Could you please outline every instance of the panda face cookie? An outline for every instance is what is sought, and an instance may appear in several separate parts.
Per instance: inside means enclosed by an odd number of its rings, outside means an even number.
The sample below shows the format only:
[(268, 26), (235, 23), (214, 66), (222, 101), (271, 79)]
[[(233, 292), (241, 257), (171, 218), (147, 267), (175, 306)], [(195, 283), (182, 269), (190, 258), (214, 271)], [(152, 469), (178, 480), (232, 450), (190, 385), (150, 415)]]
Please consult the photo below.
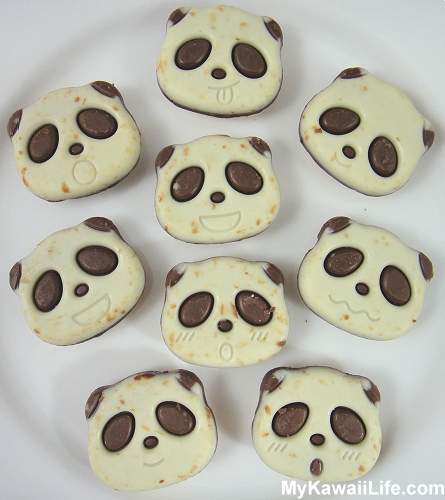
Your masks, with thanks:
[(217, 135), (202, 137), (186, 144), (168, 146), (159, 153), (156, 161), (157, 183), (155, 195), (155, 206), (158, 219), (163, 228), (175, 238), (192, 243), (220, 243), (236, 241), (251, 237), (265, 230), (274, 220), (278, 212), (280, 204), (280, 188), (272, 167), (270, 150), (266, 142), (258, 138), (235, 138)]
[(162, 333), (166, 344), (174, 354), (183, 360), (193, 364), (216, 367), (232, 367), (248, 365), (264, 361), (277, 354), (286, 343), (289, 319), (284, 294), (282, 273), (276, 266), (265, 262), (253, 262), (230, 257), (217, 257), (198, 262), (179, 264), (170, 271), (166, 280), (166, 295), (161, 320)]
[(317, 244), (306, 255), (301, 264), (298, 275), (298, 284), (302, 299), (313, 312), (333, 325), (350, 333), (373, 340), (387, 340), (397, 338), (409, 331), (417, 321), (421, 311), (426, 283), (433, 277), (433, 266), (429, 259), (423, 254), (409, 247), (393, 234), (379, 227), (363, 225), (344, 217), (337, 217), (327, 222), (320, 231)]
[(376, 78), (362, 68), (351, 68), (343, 71), (332, 84), (315, 96), (308, 104), (302, 114), (300, 124), (300, 139), (303, 145), (316, 162), (328, 173), (344, 185), (366, 195), (375, 196), (387, 195), (401, 188), (411, 177), (421, 157), (433, 143), (434, 131), (431, 123), (420, 114), (405, 94), (397, 88)]
[(87, 402), (85, 412), (89, 427), (88, 452), (91, 465), (99, 479), (114, 489), (135, 491), (156, 489), (174, 484), (198, 474), (211, 460), (217, 445), (217, 431), (213, 414), (206, 401), (203, 386), (197, 375), (185, 370), (178, 370), (173, 372), (146, 372), (133, 375), (114, 385), (102, 387), (93, 392)]
[(128, 175), (138, 162), (140, 151), (140, 136), (137, 126), (125, 106), (121, 95), (114, 85), (102, 81), (98, 81), (82, 87), (65, 88), (51, 92), (29, 107), (16, 111), (11, 117), (8, 124), (8, 133), (13, 143), (17, 170), (27, 188), (37, 196), (49, 201), (59, 201), (91, 195), (112, 187)]
[(272, 469), (282, 474), (302, 480), (329, 482), (338, 482), (356, 479), (370, 470), (378, 458), (381, 446), (381, 430), (378, 414), (380, 395), (376, 386), (367, 378), (347, 374), (331, 368), (313, 366), (304, 368), (276, 368), (266, 374), (261, 384), (259, 404), (252, 425), (252, 435), (255, 448), (260, 458)]
[(216, 6), (205, 8), (195, 8), (185, 7), (174, 11), (168, 19), (166, 38), (160, 52), (157, 67), (157, 77), (160, 88), (164, 95), (177, 106), (200, 113), (221, 117), (245, 116), (260, 112), (274, 101), (281, 87), (282, 77), (281, 50), (283, 35), (280, 27), (273, 19), (250, 14), (238, 8), (226, 6)]
[(110, 220), (100, 217), (93, 217), (74, 227), (57, 232), (49, 236), (40, 243), (31, 254), (14, 265), (10, 272), (10, 285), (20, 298), (22, 309), (28, 325), (39, 338), (51, 344), (62, 345), (76, 344), (102, 334), (123, 319), (137, 303), (144, 289), (145, 283), (145, 274), (141, 263), (135, 252), (122, 238), (117, 228)]

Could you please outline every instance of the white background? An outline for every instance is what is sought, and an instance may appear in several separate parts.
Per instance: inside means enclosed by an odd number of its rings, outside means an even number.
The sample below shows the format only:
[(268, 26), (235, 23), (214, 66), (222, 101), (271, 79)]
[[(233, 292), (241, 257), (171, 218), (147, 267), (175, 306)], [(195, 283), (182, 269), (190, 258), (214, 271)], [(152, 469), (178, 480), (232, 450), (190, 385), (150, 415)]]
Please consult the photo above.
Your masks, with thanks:
[[(1, 47), (0, 115), (4, 128), (0, 138), (0, 188), (2, 252), (0, 262), (0, 479), (1, 497), (7, 499), (172, 499), (281, 499), (281, 481), (287, 478), (267, 468), (257, 456), (251, 442), (250, 427), (257, 402), (260, 381), (267, 370), (277, 366), (327, 365), (371, 378), (380, 388), (383, 443), (380, 459), (364, 479), (378, 483), (389, 479), (401, 485), (445, 482), (445, 406), (444, 247), (444, 169), (445, 1), (375, 0), (371, 2), (347, 0), (236, 0), (233, 5), (276, 19), (284, 31), (284, 84), (275, 104), (257, 116), (227, 120), (203, 116), (176, 108), (159, 92), (155, 72), (157, 56), (164, 39), (165, 24), (170, 12), (181, 5), (169, 0), (81, 0), (66, 2), (45, 0), (2, 2), (0, 19)], [(213, 460), (200, 474), (180, 484), (154, 492), (124, 493), (110, 489), (95, 478), (88, 462), (84, 403), (92, 390), (143, 370), (170, 370), (180, 368), (192, 369), (202, 380), (218, 424), (219, 444)], [(140, 256), (147, 273), (148, 285), (139, 305), (124, 321), (101, 337), (73, 347), (54, 347), (39, 340), (25, 324), (18, 299), (8, 286), (8, 270), (51, 232), (76, 225), (92, 215), (111, 218)], [(283, 270), (291, 323), (288, 344), (276, 357), (260, 365), (229, 370), (195, 367), (179, 360), (164, 346), (159, 327), (166, 273), (178, 262), (200, 260), (217, 254), (272, 262)], [(62, 87), (83, 85), (97, 79), (116, 83), (140, 128), (143, 141), (142, 157), (136, 170), (118, 186), (93, 197), (51, 204), (35, 197), (24, 187), (15, 169), (12, 146), (6, 133), (6, 122), (14, 110), (30, 105), (47, 92)], [(296, 286), (296, 272), (305, 253), (315, 244), (317, 232), (327, 219), (344, 214), (360, 222), (383, 226), (429, 256), (435, 267), (435, 276), (427, 288), (422, 316), (411, 332), (397, 340), (378, 343), (344, 333), (318, 318), (303, 305)], [(320, 169), (300, 145), (297, 128), (301, 111), (310, 98), (328, 85), (342, 69), (358, 65), (401, 88), (436, 128), (435, 145), (422, 159), (410, 181), (400, 191), (382, 198), (369, 198), (344, 187)], [(162, 147), (214, 133), (263, 137), (272, 147), (274, 167), (282, 189), (282, 205), (276, 221), (267, 231), (249, 240), (225, 245), (192, 245), (174, 240), (158, 225), (153, 206), (155, 182), (154, 158)], [(196, 0), (193, 6), (207, 6), (207, 2)]]

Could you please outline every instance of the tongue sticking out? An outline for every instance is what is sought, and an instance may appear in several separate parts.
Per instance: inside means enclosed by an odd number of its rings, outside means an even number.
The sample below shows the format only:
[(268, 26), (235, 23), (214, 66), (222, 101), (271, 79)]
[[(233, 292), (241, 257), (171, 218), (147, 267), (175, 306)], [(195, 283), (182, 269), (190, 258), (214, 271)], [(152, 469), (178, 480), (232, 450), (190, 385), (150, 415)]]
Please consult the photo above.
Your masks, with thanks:
[(319, 476), (321, 473), (323, 469), (323, 462), (319, 459), (314, 459), (311, 463), (310, 467), (310, 471), (312, 475), (317, 476)]

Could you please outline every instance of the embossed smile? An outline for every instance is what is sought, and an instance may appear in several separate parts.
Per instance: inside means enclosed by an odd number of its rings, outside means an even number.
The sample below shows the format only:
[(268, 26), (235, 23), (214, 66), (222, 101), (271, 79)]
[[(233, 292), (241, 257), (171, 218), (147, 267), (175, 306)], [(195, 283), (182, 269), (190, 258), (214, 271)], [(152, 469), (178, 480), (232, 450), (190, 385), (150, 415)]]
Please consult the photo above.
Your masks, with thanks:
[(75, 322), (81, 326), (89, 326), (94, 324), (102, 319), (110, 311), (111, 305), (111, 299), (108, 293), (89, 306), (77, 313), (72, 318)]
[(154, 463), (150, 463), (144, 462), (143, 465), (149, 467), (154, 467), (158, 465), (159, 465), (164, 462), (165, 459), (163, 458), (158, 461)]
[(335, 152), (334, 155), (335, 161), (341, 166), (345, 168), (350, 168), (352, 165), (352, 163), (348, 162), (344, 162), (340, 160), (338, 154), (337, 156), (337, 152)]
[(356, 310), (352, 309), (348, 302), (345, 300), (335, 300), (330, 294), (328, 297), (331, 302), (337, 305), (344, 304), (351, 313), (356, 314), (360, 314), (362, 313), (366, 315), (370, 321), (375, 322), (379, 321), (380, 317), (375, 318), (370, 315), (369, 312), (363, 309), (359, 310)]
[(200, 216), (199, 219), (202, 226), (207, 230), (211, 232), (218, 232), (222, 233), (227, 232), (234, 229), (238, 224), (240, 220), (241, 216), (240, 211), (227, 214), (207, 216)]

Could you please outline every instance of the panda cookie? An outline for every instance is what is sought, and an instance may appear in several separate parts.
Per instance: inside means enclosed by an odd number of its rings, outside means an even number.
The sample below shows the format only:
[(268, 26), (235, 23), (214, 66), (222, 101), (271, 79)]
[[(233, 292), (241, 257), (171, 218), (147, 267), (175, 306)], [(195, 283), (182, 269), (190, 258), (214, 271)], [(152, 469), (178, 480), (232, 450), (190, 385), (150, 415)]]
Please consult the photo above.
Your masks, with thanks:
[(137, 254), (122, 238), (117, 228), (110, 220), (100, 217), (93, 217), (74, 227), (59, 231), (49, 236), (40, 243), (30, 255), (15, 264), (10, 272), (10, 285), (20, 299), (24, 316), (29, 326), (38, 337), (48, 343), (59, 345), (67, 345), (76, 344), (102, 334), (122, 320), (133, 308), (140, 298), (145, 286), (145, 273)]
[(421, 157), (432, 145), (434, 138), (434, 129), (430, 122), (417, 111), (412, 103), (402, 91), (390, 84), (376, 78), (363, 68), (349, 68), (340, 73), (333, 83), (314, 97), (306, 106), (300, 119), (300, 139), (304, 147), (316, 162), (328, 173), (344, 185), (366, 195), (375, 196), (387, 195), (401, 188), (411, 177)]
[(373, 340), (387, 340), (399, 337), (409, 331), (417, 321), (421, 311), (426, 284), (433, 276), (433, 267), (431, 261), (423, 254), (409, 247), (393, 234), (379, 227), (360, 224), (346, 217), (337, 217), (328, 221), (321, 229), (316, 246), (307, 253), (302, 262), (298, 274), (298, 285), (302, 299), (313, 312), (333, 325), (350, 333)]
[(157, 77), (160, 88), (164, 95), (177, 106), (196, 112), (219, 117), (228, 117), (252, 115), (261, 111), (270, 105), (276, 98), (282, 84), (282, 73), (281, 52), (283, 37), (280, 26), (273, 19), (251, 14), (235, 7), (223, 6), (215, 6), (206, 8), (195, 8), (185, 7), (175, 10), (168, 19), (166, 38), (159, 55), (157, 66)]
[(200, 138), (185, 144), (168, 146), (159, 153), (156, 160), (157, 184), (155, 194), (155, 205), (157, 217), (162, 227), (175, 238), (192, 243), (221, 243), (237, 241), (257, 235), (269, 227), (276, 217), (280, 206), (280, 188), (272, 166), (272, 157), (270, 149), (266, 142), (256, 137), (240, 138), (218, 135)]
[(378, 459), (381, 447), (381, 428), (378, 415), (379, 411), (380, 394), (376, 385), (367, 378), (348, 374), (328, 367), (311, 366), (304, 368), (277, 368), (269, 371), (262, 380), (260, 391), (260, 398), (252, 426), (252, 435), (255, 448), (262, 461), (272, 469), (280, 473), (300, 480), (330, 482), (338, 482), (356, 479), (370, 470)]
[(137, 164), (140, 154), (140, 134), (133, 118), (126, 108), (121, 94), (114, 85), (100, 80), (88, 85), (57, 90), (44, 96), (31, 106), (16, 111), (10, 118), (7, 129), (13, 143), (17, 170), (27, 188), (37, 196), (49, 201), (59, 201), (91, 195), (112, 187), (126, 177)]
[(211, 460), (217, 445), (217, 432), (215, 420), (206, 400), (203, 386), (200, 380), (194, 373), (184, 370), (163, 373), (151, 371), (135, 374), (111, 386), (100, 387), (92, 393), (86, 404), (85, 413), (89, 425), (88, 452), (91, 466), (98, 478), (113, 489), (137, 491), (157, 489), (183, 481), (199, 473)]
[(161, 327), (165, 343), (174, 354), (183, 360), (196, 365), (216, 367), (236, 367), (262, 362), (276, 355), (286, 343), (288, 331), (289, 316), (284, 297), (284, 279), (280, 270), (272, 264), (265, 262), (253, 262), (231, 257), (216, 257), (199, 262), (178, 264), (168, 274), (166, 280), (166, 294), (161, 320)]

